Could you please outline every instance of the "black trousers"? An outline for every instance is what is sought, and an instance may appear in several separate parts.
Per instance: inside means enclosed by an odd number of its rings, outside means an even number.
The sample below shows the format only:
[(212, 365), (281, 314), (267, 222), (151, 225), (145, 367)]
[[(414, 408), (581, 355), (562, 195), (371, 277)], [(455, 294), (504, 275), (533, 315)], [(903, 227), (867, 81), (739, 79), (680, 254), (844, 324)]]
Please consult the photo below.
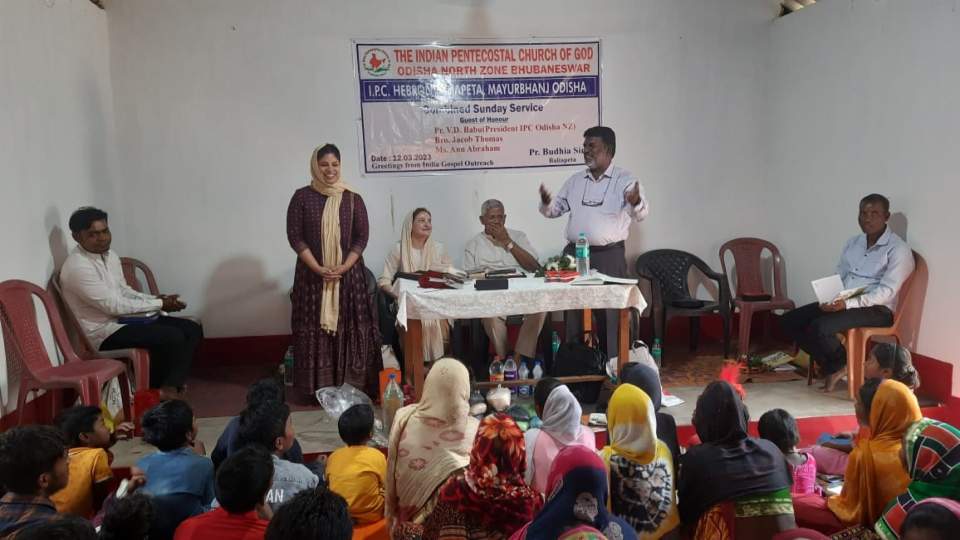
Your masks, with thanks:
[[(619, 242), (605, 246), (590, 246), (590, 267), (610, 276), (617, 277), (627, 277), (624, 242)], [(617, 354), (619, 341), (619, 310), (611, 309), (593, 310), (595, 323), (593, 328), (600, 342), (600, 348), (609, 357)], [(578, 341), (573, 337), (580, 337), (582, 332), (582, 311), (568, 311), (564, 313), (566, 337), (567, 341)], [(568, 243), (562, 252), (575, 257), (575, 244)]]
[(884, 306), (875, 306), (864, 308), (854, 308), (836, 312), (825, 312), (821, 310), (818, 303), (812, 303), (788, 312), (781, 317), (781, 323), (784, 331), (800, 348), (808, 353), (813, 361), (817, 361), (826, 374), (831, 374), (843, 368), (846, 362), (846, 350), (835, 334), (857, 327), (883, 327), (893, 325), (893, 315), (890, 309)]
[(202, 327), (194, 321), (175, 317), (161, 316), (155, 322), (148, 324), (128, 324), (110, 335), (100, 346), (101, 351), (130, 348), (147, 348), (150, 353), (150, 384), (152, 388), (167, 387), (180, 387), (184, 385), (193, 362), (195, 352), (203, 336)]

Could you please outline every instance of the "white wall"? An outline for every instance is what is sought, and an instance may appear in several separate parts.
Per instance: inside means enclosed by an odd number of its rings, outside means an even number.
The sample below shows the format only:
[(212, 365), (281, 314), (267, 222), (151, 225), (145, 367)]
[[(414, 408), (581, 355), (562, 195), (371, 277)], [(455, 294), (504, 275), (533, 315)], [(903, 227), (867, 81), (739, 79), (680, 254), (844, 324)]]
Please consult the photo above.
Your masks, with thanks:
[(143, 258), (156, 269), (162, 288), (183, 293), (211, 336), (274, 334), (289, 331), (289, 303), (285, 295), (291, 283), (295, 257), (286, 242), (284, 224), (286, 206), (293, 191), (307, 182), (309, 150), (328, 140), (341, 146), (346, 178), (361, 189), (370, 212), (372, 238), (364, 257), (378, 275), (386, 252), (399, 235), (398, 220), (414, 206), (425, 205), (433, 210), (436, 236), (460, 260), (463, 243), (478, 230), (479, 203), (492, 196), (505, 201), (510, 226), (525, 230), (544, 256), (562, 248), (563, 220), (549, 221), (537, 214), (537, 186), (541, 180), (556, 190), (571, 171), (475, 174), (409, 178), (359, 176), (355, 87), (350, 38), (520, 38), (528, 36), (602, 37), (604, 122), (616, 129), (619, 138), (617, 162), (641, 175), (652, 205), (651, 216), (632, 234), (628, 253), (668, 246), (688, 249), (715, 263), (718, 245), (734, 235), (756, 233), (766, 222), (763, 210), (763, 121), (756, 104), (763, 101), (766, 46), (774, 11), (767, 0), (614, 1), (591, 4), (566, 0), (465, 0), (388, 2), (209, 0), (193, 2), (122, 0), (107, 5), (123, 184), (122, 197), (114, 211), (131, 213), (127, 228), (115, 231), (131, 247), (126, 254)]
[[(823, 2), (777, 21), (772, 36), (770, 80), (768, 173), (772, 219), (770, 231), (786, 255), (791, 293), (799, 301), (813, 301), (809, 280), (831, 274), (845, 239), (859, 232), (856, 220), (858, 199), (870, 192), (884, 193), (892, 200), (892, 209), (906, 225), (908, 243), (928, 260), (930, 277), (918, 343), (919, 352), (957, 364), (955, 324), (960, 291), (954, 271), (960, 264), (956, 235), (960, 227), (958, 172), (960, 168), (960, 109), (956, 101), (960, 91), (960, 70), (956, 70), (956, 55), (960, 47), (960, 16), (956, 0), (851, 0), (840, 2)], [(960, 392), (960, 369), (955, 369), (953, 389)]]
[[(71, 212), (80, 205), (95, 204), (110, 208), (117, 205), (113, 174), (115, 169), (112, 92), (109, 74), (109, 52), (106, 14), (86, 0), (0, 1), (0, 175), (0, 220), (4, 234), (5, 253), (0, 259), (0, 281), (15, 278), (45, 285), (55, 266), (61, 264), (71, 244), (66, 223)], [(16, 401), (15, 390), (7, 392), (6, 369), (0, 369), (0, 386), (3, 404)]]

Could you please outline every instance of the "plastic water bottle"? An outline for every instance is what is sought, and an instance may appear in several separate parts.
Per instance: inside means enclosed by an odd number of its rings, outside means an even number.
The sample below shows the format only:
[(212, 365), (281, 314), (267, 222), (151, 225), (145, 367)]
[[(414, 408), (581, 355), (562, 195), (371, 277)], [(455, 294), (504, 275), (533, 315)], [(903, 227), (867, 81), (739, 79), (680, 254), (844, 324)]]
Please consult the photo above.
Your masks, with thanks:
[[(525, 380), (530, 378), (530, 371), (527, 365), (527, 361), (521, 360), (519, 368), (518, 375), (519, 379)], [(523, 385), (518, 388), (518, 392), (520, 396), (527, 397), (531, 396), (531, 387), (528, 385)]]
[[(518, 377), (518, 367), (512, 355), (508, 355), (503, 365), (503, 376), (505, 381), (516, 381)], [(511, 386), (510, 389), (511, 394), (517, 394), (518, 390), (517, 386)]]
[(500, 360), (499, 355), (495, 355), (494, 358), (489, 367), (489, 381), (498, 383), (504, 381), (504, 367)]
[(544, 373), (541, 359), (538, 358), (535, 362), (534, 367), (532, 371), (532, 378), (538, 381), (542, 378)]
[(658, 368), (662, 366), (661, 357), (662, 359), (662, 351), (661, 342), (660, 338), (655, 338), (654, 341), (653, 346), (650, 352)]
[(396, 378), (396, 373), (390, 373), (388, 383), (384, 392), (382, 403), (384, 429), (389, 434), (396, 412), (404, 405), (404, 397), (403, 392)]
[(585, 233), (580, 233), (576, 243), (576, 250), (575, 248), (577, 272), (582, 276), (587, 276), (590, 272), (590, 262), (589, 245)]
[(289, 346), (284, 356), (282, 369), (283, 375), (283, 381), (286, 386), (293, 386), (294, 382), (293, 378), (294, 364), (293, 346)]
[(551, 349), (554, 357), (556, 357), (561, 343), (558, 333), (553, 330), (551, 340)]

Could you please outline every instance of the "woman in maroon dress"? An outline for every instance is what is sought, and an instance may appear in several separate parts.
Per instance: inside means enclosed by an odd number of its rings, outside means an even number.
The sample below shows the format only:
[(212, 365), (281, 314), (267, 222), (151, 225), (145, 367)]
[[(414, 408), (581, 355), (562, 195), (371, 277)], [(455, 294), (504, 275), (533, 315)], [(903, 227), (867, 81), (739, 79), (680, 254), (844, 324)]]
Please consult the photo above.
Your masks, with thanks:
[(290, 245), (298, 255), (291, 299), (294, 355), (294, 386), (306, 395), (322, 387), (348, 383), (375, 397), (378, 386), (378, 374), (382, 366), (380, 347), (381, 342), (373, 297), (368, 293), (367, 277), (362, 255), (368, 241), (369, 229), (365, 205), (360, 195), (340, 179), (340, 153), (336, 146), (328, 143), (313, 152), (311, 159), (312, 183), (294, 192), (287, 211), (287, 232)]

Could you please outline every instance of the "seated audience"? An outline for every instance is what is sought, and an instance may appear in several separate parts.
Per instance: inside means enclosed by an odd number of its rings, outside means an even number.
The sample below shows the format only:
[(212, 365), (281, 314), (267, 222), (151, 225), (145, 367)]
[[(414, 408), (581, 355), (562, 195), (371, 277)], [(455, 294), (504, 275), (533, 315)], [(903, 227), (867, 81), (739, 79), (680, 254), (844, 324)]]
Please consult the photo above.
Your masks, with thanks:
[(63, 433), (70, 446), (69, 455), (70, 481), (66, 487), (54, 494), (51, 498), (60, 513), (70, 514), (89, 519), (95, 515), (109, 494), (109, 484), (113, 477), (110, 465), (112, 457), (106, 450), (115, 444), (116, 438), (108, 429), (104, 423), (101, 408), (94, 406), (78, 406), (63, 410), (54, 422)]
[[(523, 232), (505, 228), (506, 215), (503, 204), (499, 200), (491, 199), (484, 202), (481, 207), (480, 221), (485, 229), (466, 242), (463, 263), (465, 269), (493, 269), (514, 268), (535, 272), (540, 266), (537, 253)], [(536, 357), (536, 348), (539, 335), (547, 313), (525, 314), (515, 348), (517, 354), (531, 360)], [(508, 336), (505, 317), (491, 317), (482, 320), (483, 328), (493, 344), (497, 355), (505, 358), (508, 353)]]
[(265, 500), (274, 476), (273, 457), (265, 450), (256, 446), (248, 446), (232, 454), (223, 464), (216, 476), (216, 495), (219, 507), (210, 512), (185, 520), (177, 529), (173, 540), (188, 540), (210, 538), (221, 540), (249, 540), (262, 539), (273, 513)]
[(269, 401), (257, 408), (245, 410), (240, 419), (238, 441), (241, 446), (252, 445), (259, 446), (272, 455), (273, 467), (273, 482), (267, 496), (267, 501), (274, 511), (297, 493), (303, 490), (315, 488), (320, 482), (320, 478), (304, 465), (288, 461), (280, 457), (291, 448), (295, 437), (295, 432), (288, 404), (273, 401)]
[(440, 489), (439, 502), (424, 524), (423, 540), (488, 539), (506, 539), (530, 521), (542, 505), (542, 496), (527, 485), (523, 477), (526, 459), (523, 432), (511, 417), (501, 412), (485, 417), (480, 423), (470, 456), (470, 462), (465, 470), (450, 477)]
[(938, 498), (931, 498), (923, 501), (912, 508), (906, 518), (901, 529), (901, 539), (906, 540), (949, 540), (955, 538), (958, 530), (960, 530), (960, 504), (953, 500)]
[(624, 366), (621, 382), (634, 385), (646, 393), (653, 405), (656, 418), (656, 438), (668, 446), (671, 452), (675, 472), (679, 465), (680, 453), (680, 446), (678, 440), (676, 422), (671, 414), (664, 412), (660, 412), (662, 407), (662, 388), (659, 373), (649, 366), (632, 361)]
[[(417, 208), (405, 217), (402, 224), (400, 240), (387, 255), (382, 273), (378, 281), (379, 288), (392, 298), (398, 297), (393, 287), (398, 272), (411, 273), (437, 269), (445, 270), (451, 266), (452, 262), (443, 245), (431, 238), (432, 226), (432, 214), (425, 208)], [(444, 355), (444, 343), (449, 340), (449, 322), (445, 320), (422, 320), (423, 361), (430, 362)]]
[[(747, 429), (747, 414), (740, 398), (733, 387), (725, 381), (714, 381), (708, 385), (697, 401), (692, 421), (702, 444), (692, 447), (682, 456), (678, 484), (679, 513), (682, 522), (701, 531), (706, 524), (721, 520), (728, 531), (736, 531), (739, 538), (747, 537), (766, 538), (778, 532), (795, 528), (790, 490), (790, 475), (781, 451), (770, 441), (749, 436)], [(752, 533), (744, 535), (748, 529)]]
[(25, 529), (57, 517), (57, 511), (50, 497), (68, 484), (69, 476), (67, 446), (61, 431), (49, 426), (25, 426), (12, 428), (0, 435), (0, 482), (7, 492), (0, 499), (0, 538), (10, 538)]
[(816, 482), (817, 467), (815, 459), (812, 454), (798, 451), (797, 446), (800, 441), (799, 431), (796, 421), (789, 412), (782, 409), (772, 409), (761, 416), (758, 423), (759, 436), (774, 443), (783, 454), (792, 476), (793, 482), (791, 493), (797, 495), (809, 494), (819, 491)]
[(912, 356), (909, 350), (895, 343), (878, 343), (871, 350), (864, 365), (864, 374), (865, 378), (893, 379), (902, 383), (914, 391), (920, 386), (920, 378), (912, 362)]
[(905, 433), (902, 454), (905, 460), (905, 468), (911, 479), (906, 491), (891, 501), (874, 528), (882, 539), (896, 539), (901, 537), (902, 524), (909, 511), (921, 501), (933, 498), (949, 499), (955, 501), (960, 500), (960, 470), (957, 460), (960, 455), (960, 431), (949, 424), (930, 419), (924, 419), (913, 424)]
[(600, 453), (606, 465), (609, 477), (610, 510), (630, 524), (642, 539), (660, 539), (675, 529), (680, 524), (677, 510), (675, 469), (670, 448), (656, 437), (656, 418), (653, 403), (644, 391), (629, 383), (623, 383), (614, 392), (610, 400), (607, 412), (607, 428), (609, 443)]
[(825, 376), (824, 391), (832, 391), (845, 372), (846, 351), (836, 334), (856, 327), (886, 327), (892, 325), (900, 288), (914, 270), (915, 263), (911, 248), (887, 226), (890, 215), (888, 198), (878, 194), (869, 194), (860, 201), (858, 222), (863, 233), (848, 240), (843, 249), (837, 269), (845, 289), (865, 287), (864, 293), (848, 299), (842, 299), (826, 304), (812, 303), (785, 313), (781, 320), (784, 331), (817, 363)]
[(154, 510), (151, 497), (142, 493), (134, 493), (118, 499), (111, 499), (109, 503), (105, 504), (105, 510), (100, 528), (99, 535), (100, 540), (118, 540), (141, 539), (147, 538), (154, 518)]
[(300, 492), (277, 510), (268, 527), (265, 536), (265, 540), (351, 540), (353, 527), (346, 502), (342, 497), (324, 487), (320, 486)]
[[(202, 443), (196, 439), (197, 429), (193, 411), (186, 402), (179, 400), (171, 400), (162, 402), (145, 413), (142, 419), (143, 441), (156, 447), (159, 451), (140, 459), (137, 464), (147, 478), (144, 490), (155, 497), (177, 495), (178, 507), (187, 518), (210, 506), (214, 496), (214, 475), (212, 462), (205, 457)], [(160, 515), (159, 508), (157, 518), (163, 519), (170, 516)]]
[(422, 525), (436, 505), (440, 487), (451, 477), (469, 464), (470, 452), (478, 427), (478, 421), (469, 415), (470, 380), (467, 368), (458, 359), (444, 358), (435, 363), (426, 376), (420, 401), (397, 410), (390, 434), (387, 455), (388, 470), (386, 480), (385, 514), (393, 539), (401, 539), (422, 534)]
[(829, 540), (831, 538), (815, 530), (804, 528), (797, 528), (778, 533), (773, 536), (772, 540)]
[(526, 482), (540, 493), (548, 494), (547, 490), (549, 473), (553, 460), (564, 447), (572, 445), (582, 445), (592, 450), (596, 451), (596, 438), (591, 430), (582, 425), (582, 409), (578, 401), (566, 385), (551, 377), (545, 377), (538, 382), (534, 391), (535, 410), (542, 421), (542, 427), (528, 430), (525, 435), (527, 458), (527, 469), (525, 475)]
[[(182, 311), (187, 306), (176, 294), (155, 296), (136, 291), (126, 284), (121, 265), (120, 256), (110, 249), (112, 239), (106, 212), (92, 207), (83, 207), (74, 212), (68, 223), (74, 239), (79, 244), (71, 252), (62, 266), (60, 277), (65, 301), (78, 320), (82, 330), (93, 347), (103, 351), (130, 348), (145, 348), (150, 350), (150, 387), (160, 388), (162, 399), (180, 397), (196, 351), (202, 337), (202, 329), (197, 323), (186, 319), (170, 317), (164, 313)], [(143, 316), (150, 313), (160, 313), (158, 318), (149, 323), (139, 322), (128, 324), (126, 318)]]
[(19, 540), (97, 540), (98, 534), (90, 522), (80, 517), (71, 515), (61, 515), (54, 518), (26, 528), (18, 533), (3, 537), (8, 539), (15, 538)]
[[(273, 377), (269, 377), (260, 380), (252, 384), (248, 389), (246, 400), (246, 409), (255, 408), (268, 401), (286, 403), (284, 386)], [(229, 421), (210, 456), (216, 470), (221, 463), (235, 451), (239, 449), (238, 442), (238, 436), (240, 416), (235, 416)], [(303, 463), (303, 455), (301, 446), (295, 438), (292, 445), (281, 457), (286, 460), (295, 463)]]
[(870, 528), (883, 514), (883, 510), (891, 500), (905, 491), (910, 483), (910, 478), (901, 459), (901, 452), (904, 436), (911, 425), (922, 418), (917, 399), (908, 387), (897, 381), (890, 380), (868, 379), (861, 388), (857, 405), (863, 417), (869, 418), (870, 438), (860, 440), (850, 455), (841, 494), (828, 499), (827, 506), (841, 523), (847, 526), (861, 525)]
[(338, 429), (341, 438), (348, 446), (336, 450), (328, 457), (326, 467), (329, 488), (347, 501), (351, 517), (356, 524), (362, 525), (384, 519), (384, 487), (387, 468), (386, 458), (380, 450), (367, 446), (374, 427), (374, 412), (371, 406), (364, 404), (359, 404), (351, 407), (342, 413), (338, 421)]
[(549, 540), (571, 538), (602, 538), (635, 540), (639, 537), (629, 523), (608, 511), (608, 486), (604, 463), (592, 449), (581, 445), (573, 445), (560, 450), (550, 469), (546, 504), (535, 518), (512, 536), (512, 540)]

